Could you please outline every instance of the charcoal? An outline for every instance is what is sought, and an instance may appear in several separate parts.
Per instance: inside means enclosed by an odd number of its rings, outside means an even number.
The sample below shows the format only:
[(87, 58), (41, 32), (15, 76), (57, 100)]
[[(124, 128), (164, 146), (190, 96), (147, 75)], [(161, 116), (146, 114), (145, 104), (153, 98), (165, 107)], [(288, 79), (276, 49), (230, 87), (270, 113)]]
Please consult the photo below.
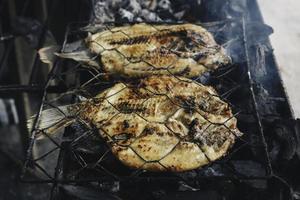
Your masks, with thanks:
[(221, 195), (217, 192), (219, 191), (213, 190), (202, 190), (204, 191), (190, 192), (174, 192), (170, 193), (160, 200), (190, 200), (201, 199), (218, 200), (225, 199), (221, 197)]
[(236, 187), (235, 183), (231, 180), (220, 180), (216, 185), (217, 189), (216, 190), (224, 197), (226, 197), (235, 192)]
[(270, 115), (274, 115), (278, 114), (276, 106), (273, 101), (274, 101), (271, 97), (267, 90), (260, 84), (256, 84), (254, 89), (256, 94), (257, 94), (256, 98), (258, 103), (258, 107), (261, 115), (269, 116)]
[(67, 198), (77, 199), (84, 200), (100, 200), (98, 199), (107, 200), (121, 200), (121, 198), (111, 193), (98, 191), (94, 189), (86, 187), (81, 186), (69, 185), (62, 185), (61, 188), (65, 193)]
[[(14, 151), (11, 155), (11, 158), (9, 158), (8, 154), (5, 155), (2, 150), (3, 145), (1, 143), (0, 158), (0, 174), (1, 178), (0, 183), (0, 199), (3, 200), (21, 200), (19, 199), (26, 200), (34, 200), (49, 199), (51, 187), (46, 184), (28, 184), (20, 183), (19, 179), (20, 169), (21, 166), (16, 163), (21, 163), (21, 160), (16, 162), (17, 159)], [(8, 133), (18, 133), (18, 128), (12, 132), (6, 131)], [(20, 146), (19, 144), (15, 144), (15, 147)], [(33, 178), (32, 176), (29, 178)]]
[(300, 159), (300, 119), (297, 119), (295, 123), (296, 123), (295, 127), (296, 125), (296, 136), (297, 146), (296, 153), (299, 159)]
[[(222, 0), (224, 1), (216, 0), (203, 0), (205, 6), (204, 9), (208, 18), (212, 18), (216, 20), (213, 21), (220, 20), (220, 18), (225, 19), (239, 18), (247, 15), (247, 0)], [(215, 17), (218, 16), (218, 18)]]
[(119, 11), (119, 15), (121, 15), (123, 19), (126, 19), (128, 21), (133, 21), (134, 17), (134, 14), (122, 8), (120, 8)]
[(260, 190), (264, 189), (267, 189), (267, 182), (266, 180), (254, 179), (252, 180), (245, 180), (244, 183), (245, 183), (253, 188), (258, 189), (262, 189)]
[(265, 24), (253, 22), (247, 24), (247, 32), (248, 44), (251, 45), (255, 45), (263, 43), (266, 43), (266, 39), (267, 41), (269, 37), (274, 31), (273, 28)]
[(96, 0), (94, 4), (94, 13), (91, 18), (93, 23), (97, 23), (111, 21), (130, 21), (128, 22), (137, 21), (153, 21), (157, 22), (162, 21), (181, 21), (188, 16), (190, 9), (199, 7), (203, 2), (199, 0), (195, 1), (189, 1), (175, 0), (172, 1), (168, 0), (148, 0), (144, 1), (140, 0), (130, 0), (120, 1), (116, 0), (110, 1)]
[(183, 181), (179, 181), (179, 189), (177, 190), (182, 191), (199, 191), (200, 189), (193, 187), (189, 185)]
[(300, 185), (299, 185), (294, 189), (293, 194), (293, 198), (296, 200), (300, 200)]
[(297, 149), (299, 145), (299, 142), (296, 134), (292, 133), (294, 132), (294, 123), (287, 121), (289, 120), (283, 121), (279, 121), (278, 119), (276, 120), (272, 120), (274, 121), (267, 123), (266, 121), (266, 129), (272, 137), (272, 140), (268, 138), (269, 148), (269, 154), (272, 162), (274, 166), (287, 166), (289, 162), (288, 161), (292, 160), (297, 153)]
[(267, 53), (269, 52), (268, 47), (267, 49), (266, 45), (260, 44), (258, 44), (256, 50), (256, 63), (254, 65), (256, 72), (257, 70), (257, 75), (256, 75), (259, 79), (260, 77), (262, 78), (267, 75), (266, 65), (265, 61), (266, 62), (265, 58)]
[(212, 165), (213, 166), (207, 168), (203, 170), (203, 172), (205, 175), (206, 176), (223, 176), (224, 174), (222, 171), (222, 167), (219, 165), (216, 164)]
[(152, 21), (159, 22), (163, 20), (158, 16), (157, 15), (157, 14), (146, 9), (142, 9), (141, 14), (144, 17), (142, 18), (140, 17), (136, 20), (140, 22), (145, 21)]
[(300, 192), (296, 192), (293, 194), (293, 198), (296, 200), (300, 200)]
[(239, 121), (241, 121), (247, 123), (255, 123), (256, 120), (254, 116), (253, 115), (243, 114), (243, 113), (238, 116), (239, 118), (238, 117)]
[(110, 182), (98, 184), (99, 183), (94, 183), (94, 186), (97, 187), (101, 188), (102, 191), (117, 192), (120, 190), (120, 186), (119, 182), (113, 181), (115, 182)]
[(229, 5), (230, 5), (231, 10), (234, 12), (240, 14), (238, 15), (242, 15), (247, 9), (247, 0), (231, 0)]
[(171, 4), (170, 0), (162, 0), (158, 2), (158, 8), (160, 9), (167, 10), (171, 12), (172, 12), (171, 5)]
[(231, 58), (234, 64), (235, 63), (242, 63), (246, 60), (245, 59), (242, 47), (243, 49), (243, 47), (240, 42), (241, 42), (241, 40), (237, 38), (235, 39), (233, 39), (225, 45), (221, 45), (225, 48), (226, 52)]
[(166, 195), (166, 191), (164, 190), (154, 190), (156, 191), (152, 191), (152, 196), (155, 197), (153, 198), (158, 200), (161, 199)]
[(237, 172), (245, 176), (250, 176), (248, 177), (255, 176), (265, 176), (266, 172), (264, 167), (259, 163), (258, 162), (250, 161), (244, 160), (246, 161), (239, 160), (241, 161), (232, 161), (234, 168)]
[(179, 173), (178, 175), (183, 179), (192, 179), (197, 177), (197, 172), (193, 170), (193, 171)]
[(271, 161), (276, 163), (278, 161), (278, 157), (280, 150), (281, 146), (280, 148), (280, 143), (277, 141), (273, 140), (270, 144), (269, 147), (270, 151), (269, 149), (269, 154)]
[(279, 141), (279, 143), (281, 147), (279, 153), (279, 155), (280, 159), (287, 160), (291, 160), (294, 155), (295, 155), (297, 146), (296, 141), (297, 141), (295, 137), (293, 137), (293, 134), (289, 128), (283, 124), (277, 123), (276, 124), (274, 129), (275, 131), (276, 137)]

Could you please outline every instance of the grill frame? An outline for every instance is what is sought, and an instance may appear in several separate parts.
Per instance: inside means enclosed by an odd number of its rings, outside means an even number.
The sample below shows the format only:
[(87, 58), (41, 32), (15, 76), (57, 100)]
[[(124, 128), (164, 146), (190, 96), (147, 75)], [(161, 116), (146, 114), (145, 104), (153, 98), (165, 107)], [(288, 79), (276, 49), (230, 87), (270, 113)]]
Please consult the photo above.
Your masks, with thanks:
[[(258, 131), (260, 135), (264, 151), (266, 165), (264, 166), (266, 170), (266, 175), (261, 177), (261, 176), (246, 177), (238, 176), (237, 177), (233, 176), (223, 176), (219, 177), (215, 176), (207, 177), (200, 177), (203, 178), (210, 178), (215, 179), (215, 178), (231, 179), (235, 178), (240, 179), (268, 179), (272, 177), (272, 169), (267, 150), (267, 145), (265, 141), (263, 130), (260, 119), (260, 116), (257, 110), (258, 109), (254, 109), (254, 114), (257, 121)], [(56, 177), (51, 177), (47, 172), (43, 170), (41, 166), (37, 165), (38, 168), (46, 173), (49, 178), (48, 180), (30, 180), (22, 179), (26, 182), (45, 183), (55, 183), (53, 184), (62, 183), (69, 183), (92, 182), (104, 182), (108, 180), (112, 181), (116, 181), (107, 177), (101, 177), (89, 180), (85, 179), (71, 180), (58, 178)], [(246, 62), (247, 67), (245, 68), (247, 77), (248, 85), (254, 108), (257, 108), (257, 104), (254, 93), (253, 88), (253, 82), (249, 68), (249, 60), (247, 52), (247, 46), (244, 44), (247, 44), (246, 36), (245, 18), (241, 22), (243, 29), (243, 40), (245, 51), (246, 58)], [(32, 161), (32, 154), (33, 146), (35, 139), (35, 133), (32, 133), (30, 147), (29, 147), (23, 172), (25, 172), (27, 167)], [(179, 181), (179, 179), (174, 177), (173, 178), (167, 177), (135, 177), (136, 181), (139, 182), (142, 180), (152, 181), (159, 181), (168, 180), (172, 181), (176, 180)], [(52, 70), (49, 74), (48, 81), (44, 90), (44, 94), (42, 99), (42, 103), (45, 99), (47, 94), (47, 85), (55, 75), (55, 70), (59, 67), (59, 63), (56, 63)], [(59, 174), (58, 172), (62, 172), (63, 171), (61, 167), (64, 153), (61, 152), (58, 159), (58, 166), (55, 172), (55, 176)], [(127, 177), (122, 177), (119, 179), (117, 181), (122, 182), (128, 182), (130, 178), (133, 183), (132, 176)], [(69, 32), (67, 30), (65, 38), (66, 39), (62, 48), (63, 49), (68, 40), (68, 36)], [(58, 145), (58, 147), (63, 146), (69, 146), (65, 142), (64, 144)], [(42, 110), (43, 104), (41, 104), (40, 111)], [(167, 24), (165, 23), (153, 23), (156, 24)], [(68, 27), (69, 31), (72, 28)], [(111, 24), (112, 22), (107, 23)], [(204, 25), (205, 28), (205, 24), (200, 24)], [(39, 115), (36, 116), (39, 117)]]

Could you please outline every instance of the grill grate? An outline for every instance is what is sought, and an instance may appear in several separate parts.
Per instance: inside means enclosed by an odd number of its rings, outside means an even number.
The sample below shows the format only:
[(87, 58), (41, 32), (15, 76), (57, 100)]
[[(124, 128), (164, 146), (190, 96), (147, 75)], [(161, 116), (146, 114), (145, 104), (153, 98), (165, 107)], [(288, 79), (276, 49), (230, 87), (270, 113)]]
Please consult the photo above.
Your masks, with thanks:
[[(32, 158), (32, 153), (35, 142), (35, 137), (36, 131), (33, 131), (31, 138), (31, 143), (25, 165), (25, 170), (30, 166), (34, 166), (38, 171), (42, 172), (42, 180), (31, 180), (34, 182), (63, 183), (95, 181), (103, 183), (110, 181), (126, 182), (130, 180), (131, 182), (144, 180), (162, 181), (160, 180), (185, 181), (188, 185), (202, 178), (219, 178), (258, 179), (266, 179), (271, 177), (272, 173), (271, 165), (268, 157), (267, 146), (265, 141), (262, 127), (256, 105), (247, 59), (241, 60), (246, 57), (248, 52), (243, 52), (240, 58), (236, 58), (235, 64), (228, 67), (221, 68), (210, 75), (206, 75), (196, 78), (195, 81), (204, 80), (210, 85), (214, 86), (219, 91), (220, 97), (230, 104), (238, 120), (238, 127), (244, 133), (244, 137), (238, 139), (237, 143), (228, 155), (221, 159), (201, 169), (194, 170), (190, 172), (178, 173), (153, 173), (142, 170), (129, 170), (113, 159), (113, 155), (105, 143), (98, 138), (95, 146), (95, 130), (84, 127), (72, 127), (67, 130), (62, 143), (59, 139), (46, 135), (53, 144), (53, 148), (37, 158)], [(93, 94), (99, 92), (99, 88), (106, 88), (110, 85), (102, 78), (105, 74), (101, 74), (96, 70), (77, 65), (70, 61), (63, 61), (58, 61), (49, 74), (48, 81), (45, 88), (40, 110), (53, 107), (58, 109), (62, 102), (69, 103), (74, 103), (74, 100), (78, 99), (78, 95), (94, 96)], [(238, 20), (229, 20), (229, 21), (201, 24), (213, 33), (219, 43), (226, 45), (236, 45), (247, 51), (247, 47), (244, 46), (246, 41), (245, 28), (245, 22)], [(51, 83), (55, 82), (63, 85), (67, 85), (66, 80), (73, 79), (72, 87), (66, 92), (53, 98), (46, 92)], [(84, 37), (86, 34), (78, 28), (84, 24), (71, 24), (66, 34), (65, 44), (71, 40), (75, 40)], [(44, 160), (55, 151), (60, 151), (58, 158), (57, 165), (54, 171), (45, 169), (41, 160)], [(241, 166), (245, 160), (252, 161), (252, 166), (260, 173), (248, 174)], [(241, 38), (228, 39), (229, 29), (233, 32), (240, 31)], [(112, 25), (112, 23), (101, 25), (108, 30)], [(114, 163), (116, 167), (112, 167), (110, 161)], [(35, 122), (38, 122), (38, 114)], [(74, 132), (81, 133), (74, 135)], [(37, 130), (39, 126), (34, 126)], [(108, 163), (104, 163), (105, 159)]]

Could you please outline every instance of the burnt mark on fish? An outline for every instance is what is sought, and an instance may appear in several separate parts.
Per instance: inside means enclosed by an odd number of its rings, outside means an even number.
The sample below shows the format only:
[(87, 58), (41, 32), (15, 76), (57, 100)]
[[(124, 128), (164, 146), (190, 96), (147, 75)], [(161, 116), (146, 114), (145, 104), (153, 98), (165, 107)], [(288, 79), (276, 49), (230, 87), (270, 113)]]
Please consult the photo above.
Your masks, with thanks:
[(120, 141), (127, 140), (132, 138), (132, 134), (130, 133), (120, 133), (122, 134), (114, 135), (112, 138), (112, 140), (116, 141)]
[(201, 145), (205, 145), (219, 148), (224, 145), (226, 141), (232, 142), (234, 138), (233, 138), (231, 133), (230, 131), (226, 131), (226, 128), (218, 126), (212, 125), (203, 129), (203, 123), (202, 125), (198, 118), (195, 118), (189, 125), (189, 135), (190, 139), (197, 143)]
[(202, 35), (194, 31), (190, 30), (188, 32), (188, 38), (192, 38), (193, 39), (193, 43), (195, 43), (202, 46), (207, 47), (207, 44), (203, 39)]
[(153, 127), (149, 128), (151, 127), (146, 127), (143, 131), (143, 135), (151, 135), (155, 133), (156, 131), (157, 130)]
[(183, 108), (187, 111), (193, 111), (196, 107), (196, 98), (193, 96), (183, 96), (179, 95), (174, 97), (178, 100), (179, 100), (179, 103), (182, 107)]
[(150, 37), (145, 35), (140, 35), (142, 36), (130, 37), (115, 41), (110, 41), (109, 44), (112, 45), (131, 45), (136, 44), (147, 43), (149, 41)]
[(143, 113), (148, 109), (142, 105), (136, 104), (132, 104), (128, 102), (122, 102), (116, 105), (116, 106), (120, 112), (127, 114), (136, 113)]
[(193, 119), (192, 122), (187, 126), (189, 126), (189, 130), (188, 134), (190, 139), (194, 140), (195, 139), (195, 135), (198, 133), (201, 126), (198, 118)]
[(183, 70), (179, 73), (177, 74), (179, 75), (183, 75), (187, 74), (191, 72), (191, 68), (188, 66), (183, 69), (185, 70)]
[(208, 101), (201, 99), (200, 100), (200, 101), (198, 105), (199, 109), (200, 109), (206, 112), (209, 110), (209, 105)]
[(123, 127), (126, 129), (130, 127), (130, 126), (127, 120), (124, 120), (123, 123)]
[(193, 60), (197, 61), (195, 62), (199, 62), (199, 61), (207, 56), (207, 53), (203, 53), (199, 52), (200, 53), (196, 53), (196, 54), (192, 56)]
[(188, 38), (187, 35), (187, 31), (185, 30), (181, 30), (175, 31), (163, 30), (165, 31), (161, 31), (155, 34), (143, 35), (132, 37), (122, 38), (124, 39), (118, 40), (113, 40), (108, 43), (111, 45), (129, 45), (140, 44), (149, 42), (149, 40), (154, 39), (155, 39), (161, 43), (163, 44), (166, 43), (170, 42), (170, 37), (177, 37)]

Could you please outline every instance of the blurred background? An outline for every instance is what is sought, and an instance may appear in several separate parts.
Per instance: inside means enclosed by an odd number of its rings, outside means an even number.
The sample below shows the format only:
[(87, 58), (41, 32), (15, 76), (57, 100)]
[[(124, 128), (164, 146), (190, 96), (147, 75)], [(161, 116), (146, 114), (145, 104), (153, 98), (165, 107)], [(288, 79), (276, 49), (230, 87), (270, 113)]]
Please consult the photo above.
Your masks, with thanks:
[(300, 95), (299, 90), (300, 86), (300, 82), (299, 78), (300, 74), (300, 69), (299, 65), (300, 61), (300, 16), (299, 12), (300, 6), (300, 2), (296, 0), (288, 0), (284, 1), (278, 0), (258, 0), (259, 5), (265, 22), (273, 27), (275, 31), (270, 37), (272, 45), (274, 49), (274, 53), (280, 70), (282, 79), (289, 97), (296, 116), (298, 119), (300, 116)]

